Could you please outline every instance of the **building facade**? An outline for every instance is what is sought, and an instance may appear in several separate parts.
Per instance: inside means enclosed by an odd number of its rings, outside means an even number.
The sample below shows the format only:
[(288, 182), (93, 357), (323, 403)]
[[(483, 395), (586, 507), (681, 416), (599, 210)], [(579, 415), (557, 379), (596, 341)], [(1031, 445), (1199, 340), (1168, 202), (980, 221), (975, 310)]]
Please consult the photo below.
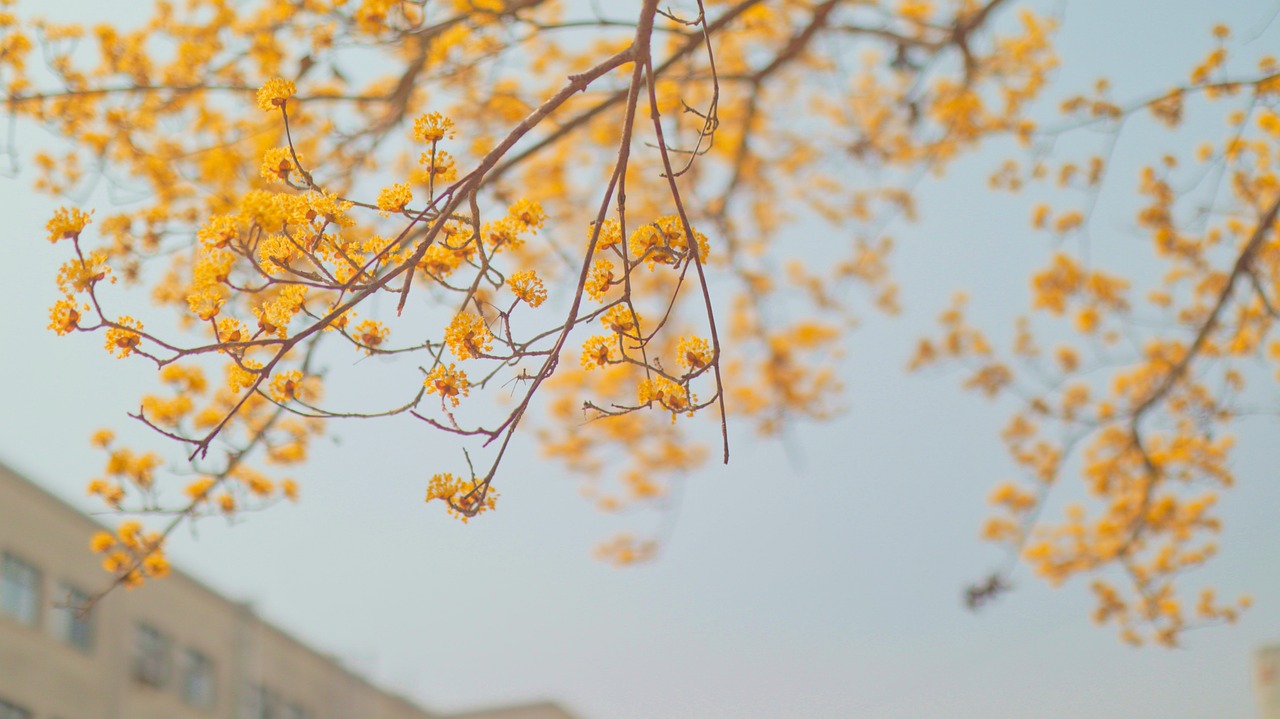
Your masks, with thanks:
[(1255, 667), (1254, 686), (1261, 719), (1280, 719), (1280, 644), (1259, 648), (1255, 655)]
[[(88, 543), (103, 526), (0, 464), (0, 719), (443, 719), (396, 695), (384, 690), (256, 616), (246, 605), (234, 602), (179, 571), (134, 591), (113, 590), (85, 617), (71, 610), (107, 579)], [(467, 713), (467, 719), (573, 719), (567, 712), (549, 702)]]

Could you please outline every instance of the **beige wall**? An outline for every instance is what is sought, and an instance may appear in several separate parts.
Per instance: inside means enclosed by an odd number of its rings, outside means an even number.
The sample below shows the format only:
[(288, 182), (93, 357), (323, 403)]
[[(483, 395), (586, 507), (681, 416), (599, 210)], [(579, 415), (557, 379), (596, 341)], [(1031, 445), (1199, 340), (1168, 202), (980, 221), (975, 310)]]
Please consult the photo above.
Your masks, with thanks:
[(1263, 719), (1280, 719), (1280, 646), (1270, 646), (1259, 649), (1255, 656), (1255, 670), (1254, 685), (1259, 707), (1259, 716)]
[[(306, 711), (308, 719), (428, 719), (434, 716), (404, 699), (381, 690), (282, 631), (260, 620), (245, 606), (224, 598), (181, 572), (132, 590), (115, 589), (93, 609), (94, 640), (90, 651), (80, 651), (55, 637), (53, 625), (57, 589), (63, 581), (90, 592), (103, 588), (108, 579), (88, 547), (91, 536), (102, 528), (97, 523), (0, 465), (0, 554), (8, 552), (41, 570), (39, 616), (35, 626), (26, 626), (0, 611), (0, 699), (30, 710), (34, 719), (240, 719), (247, 684), (263, 685)], [(170, 679), (164, 688), (148, 687), (133, 676), (133, 664), (138, 622), (145, 622), (171, 639)], [(207, 710), (185, 705), (180, 695), (180, 654), (192, 647), (212, 660), (216, 684), (216, 699)], [(555, 704), (543, 703), (466, 714), (469, 719), (573, 719)]]

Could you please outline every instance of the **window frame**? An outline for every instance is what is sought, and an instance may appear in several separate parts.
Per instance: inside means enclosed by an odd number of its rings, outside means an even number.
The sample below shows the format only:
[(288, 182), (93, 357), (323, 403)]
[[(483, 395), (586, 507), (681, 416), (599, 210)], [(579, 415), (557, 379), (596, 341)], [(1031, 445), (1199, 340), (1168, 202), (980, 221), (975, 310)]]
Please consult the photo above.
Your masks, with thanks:
[(43, 574), (38, 566), (16, 553), (7, 550), (0, 553), (0, 613), (13, 619), (19, 623), (31, 627), (39, 627), (41, 614)]
[(91, 611), (81, 615), (79, 608), (87, 606), (92, 597), (89, 593), (84, 591), (67, 581), (60, 581), (57, 596), (63, 597), (61, 604), (53, 607), (49, 620), (51, 632), (66, 645), (85, 653), (91, 653), (94, 647), (96, 636), (96, 622)]
[(179, 686), (179, 692), (184, 703), (194, 708), (205, 710), (213, 709), (217, 703), (217, 681), (214, 661), (209, 656), (192, 647), (186, 647), (182, 650)]
[(152, 625), (139, 621), (135, 626), (135, 637), (132, 670), (133, 678), (139, 683), (159, 689), (167, 688), (172, 677), (172, 666), (173, 642), (170, 637)]

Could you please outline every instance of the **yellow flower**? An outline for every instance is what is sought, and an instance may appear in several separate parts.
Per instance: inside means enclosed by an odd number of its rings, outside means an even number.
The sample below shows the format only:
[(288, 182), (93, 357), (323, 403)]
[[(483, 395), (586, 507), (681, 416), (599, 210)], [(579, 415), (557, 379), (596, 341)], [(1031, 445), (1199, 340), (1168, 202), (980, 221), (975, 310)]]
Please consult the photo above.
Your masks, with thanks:
[(102, 564), (103, 568), (108, 572), (114, 574), (124, 569), (129, 564), (129, 555), (124, 552), (116, 551), (118, 552), (112, 552), (105, 557)]
[(682, 366), (688, 369), (690, 373), (698, 372), (711, 364), (712, 358), (712, 352), (706, 340), (695, 336), (681, 338), (677, 351), (677, 362)]
[(520, 225), (526, 230), (535, 231), (543, 226), (546, 219), (546, 214), (540, 204), (535, 201), (527, 199), (522, 199), (511, 205), (508, 211), (508, 216)]
[(290, 284), (284, 286), (277, 297), (261, 306), (253, 308), (253, 312), (259, 319), (259, 326), (264, 332), (284, 338), (287, 336), (287, 328), (294, 316), (301, 310), (307, 291), (307, 287), (300, 284)]
[(208, 494), (216, 482), (211, 478), (207, 477), (203, 477), (188, 484), (184, 491), (187, 496), (191, 499), (193, 503), (200, 503), (208, 500)]
[(117, 530), (117, 534), (123, 544), (131, 548), (138, 548), (141, 544), (141, 540), (140, 535), (142, 527), (141, 523), (135, 520), (129, 520), (122, 523)]
[(465, 482), (449, 473), (434, 474), (430, 481), (426, 495), (426, 501), (441, 500), (447, 504), (449, 513), (465, 523), (471, 517), (495, 507), (498, 493), (490, 487), (482, 485), (473, 479), (469, 482)]
[(672, 412), (673, 423), (677, 413), (690, 411), (691, 405), (696, 402), (696, 396), (691, 395), (685, 387), (662, 376), (657, 376), (643, 380), (638, 389), (638, 397), (640, 404), (645, 405), (656, 402), (666, 409)]
[(111, 327), (106, 330), (105, 349), (116, 354), (117, 358), (124, 358), (134, 352), (142, 339), (136, 330), (141, 330), (143, 327), (142, 323), (128, 316), (122, 316), (117, 319), (118, 327)]
[(355, 327), (355, 338), (366, 350), (366, 352), (372, 353), (372, 350), (383, 343), (387, 338), (389, 334), (389, 329), (385, 327), (379, 322), (375, 320), (365, 320)]
[(436, 278), (442, 278), (446, 277), (459, 267), (462, 258), (459, 253), (442, 246), (438, 241), (429, 246), (418, 264), (418, 268), (424, 272)]
[(445, 341), (453, 355), (459, 359), (465, 359), (483, 356), (491, 349), (493, 336), (481, 317), (466, 312), (457, 314), (446, 330)]
[(415, 119), (413, 133), (413, 137), (420, 142), (435, 143), (454, 136), (454, 124), (452, 120), (435, 111)]
[(547, 292), (541, 279), (531, 270), (514, 272), (508, 280), (508, 284), (516, 296), (531, 307), (538, 307), (547, 299)]
[(618, 535), (611, 540), (596, 547), (594, 553), (597, 558), (611, 563), (617, 566), (623, 566), (651, 560), (657, 552), (657, 544), (652, 541), (638, 541), (629, 534), (624, 533)]
[(1099, 314), (1097, 308), (1093, 306), (1086, 306), (1078, 311), (1075, 318), (1075, 325), (1078, 331), (1085, 334), (1092, 333), (1096, 328), (1099, 322)]
[(295, 398), (302, 381), (302, 372), (295, 369), (273, 375), (270, 386), (270, 392), (273, 399), (280, 403), (285, 403)]
[(225, 302), (220, 291), (213, 286), (205, 286), (187, 295), (188, 306), (191, 312), (202, 320), (207, 321), (216, 316), (220, 311)]
[(269, 149), (264, 155), (260, 170), (260, 176), (269, 183), (282, 182), (287, 182), (291, 173), (297, 169), (293, 161), (291, 150), (287, 147)]
[(214, 215), (197, 231), (197, 237), (206, 247), (219, 249), (224, 248), (234, 239), (239, 238), (239, 224), (236, 218), (228, 215)]
[(162, 426), (177, 426), (182, 419), (194, 409), (191, 399), (187, 394), (180, 394), (175, 397), (167, 399), (153, 395), (145, 395), (141, 402), (143, 413), (152, 423)]
[(248, 359), (243, 361), (243, 365), (233, 362), (227, 366), (228, 386), (231, 391), (237, 393), (244, 389), (254, 385), (258, 377), (258, 371), (261, 367), (260, 363), (254, 360)]
[(161, 578), (169, 574), (170, 568), (168, 561), (159, 549), (154, 549), (146, 558), (143, 563), (143, 567), (147, 574), (152, 577)]
[(309, 192), (301, 197), (305, 206), (304, 215), (306, 220), (314, 224), (316, 220), (320, 220), (322, 224), (333, 223), (343, 227), (349, 227), (355, 224), (354, 220), (348, 216), (347, 212), (353, 207), (353, 202), (342, 200), (337, 194)]
[(69, 298), (65, 298), (56, 302), (50, 311), (50, 323), (47, 328), (54, 331), (59, 335), (64, 335), (78, 328), (78, 323), (81, 316), (75, 301)]
[(459, 396), (469, 396), (469, 382), (465, 372), (461, 370), (457, 370), (454, 364), (445, 365), (441, 364), (436, 366), (428, 375), (424, 381), (424, 385), (428, 394), (440, 394), (442, 402), (447, 398), (455, 408), (460, 404)]
[(260, 242), (257, 249), (262, 269), (269, 274), (274, 274), (286, 270), (289, 262), (297, 253), (297, 248), (288, 236), (281, 234), (270, 234)]
[(455, 158), (446, 151), (433, 151), (429, 153), (422, 153), (419, 160), (422, 167), (421, 171), (423, 175), (422, 181), (449, 182), (457, 179), (457, 170)]
[(614, 280), (613, 272), (614, 266), (608, 259), (600, 258), (594, 262), (584, 286), (585, 290), (590, 298), (596, 301), (600, 301)]
[(410, 187), (406, 184), (395, 184), (389, 187), (382, 189), (378, 197), (377, 202), (381, 215), (385, 217), (393, 213), (401, 212), (413, 199)]
[(78, 238), (83, 229), (91, 220), (91, 213), (87, 214), (76, 208), (62, 207), (55, 211), (54, 217), (47, 223), (46, 228), (49, 233), (48, 240), (55, 243), (63, 238)]
[(288, 99), (297, 93), (293, 82), (279, 78), (273, 78), (266, 81), (257, 94), (257, 105), (264, 111), (271, 111), (278, 107), (283, 107)]
[(636, 337), (637, 318), (630, 308), (624, 304), (617, 304), (608, 310), (601, 318), (602, 323), (605, 327), (618, 334), (632, 337)]
[(524, 239), (520, 234), (523, 230), (521, 226), (509, 217), (505, 217), (499, 220), (485, 223), (481, 233), (487, 243), (495, 253), (505, 248), (515, 248), (523, 245)]
[[(606, 249), (616, 245), (622, 241), (620, 222), (615, 218), (607, 218), (601, 226), (598, 234), (597, 245), (597, 249)], [(588, 240), (595, 232), (594, 222), (587, 233)]]
[(584, 369), (591, 369), (597, 367), (603, 367), (610, 363), (612, 348), (617, 341), (601, 336), (592, 336), (584, 343), (581, 364)]
[(265, 476), (258, 471), (246, 468), (243, 464), (233, 470), (233, 475), (242, 481), (251, 493), (259, 497), (267, 497), (274, 489), (274, 484)]
[(99, 531), (93, 535), (90, 545), (92, 551), (96, 553), (101, 553), (109, 550), (116, 545), (115, 537), (109, 532), (103, 531)]
[[(106, 264), (107, 256), (103, 251), (93, 251), (82, 260), (78, 258), (73, 258), (62, 265), (59, 269), (56, 281), (59, 288), (68, 296), (76, 292), (86, 292), (113, 272)], [(113, 277), (111, 282), (116, 282)]]
[(220, 343), (236, 343), (248, 340), (248, 336), (247, 329), (243, 323), (236, 319), (225, 317), (217, 322), (217, 338)]
[[(639, 259), (644, 259), (651, 270), (656, 264), (675, 265), (689, 258), (689, 245), (683, 228), (683, 224), (678, 216), (669, 215), (659, 218), (656, 222), (642, 226), (631, 235), (628, 243), (630, 251)], [(706, 236), (695, 230), (694, 236), (700, 261), (706, 262), (709, 247)]]

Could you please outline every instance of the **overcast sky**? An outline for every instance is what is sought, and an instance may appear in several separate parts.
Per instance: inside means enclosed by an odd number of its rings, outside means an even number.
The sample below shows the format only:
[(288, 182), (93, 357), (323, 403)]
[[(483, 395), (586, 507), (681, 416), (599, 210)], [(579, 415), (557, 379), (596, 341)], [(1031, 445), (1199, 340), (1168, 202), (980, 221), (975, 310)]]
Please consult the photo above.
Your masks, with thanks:
[[(383, 684), (441, 711), (544, 698), (560, 700), (583, 719), (970, 718), (1151, 717), (1189, 719), (1252, 716), (1250, 654), (1259, 645), (1280, 640), (1280, 481), (1276, 420), (1267, 417), (1240, 424), (1236, 488), (1223, 498), (1222, 553), (1191, 581), (1213, 584), (1226, 596), (1252, 592), (1257, 604), (1237, 626), (1190, 633), (1182, 650), (1131, 649), (1087, 620), (1093, 599), (1080, 581), (1052, 591), (1019, 570), (1016, 591), (976, 616), (961, 608), (961, 589), (1004, 557), (976, 538), (991, 485), (1013, 475), (998, 436), (1009, 409), (962, 393), (953, 372), (908, 376), (902, 371), (913, 344), (956, 288), (970, 289), (976, 318), (999, 328), (1027, 304), (1027, 272), (1054, 249), (1027, 229), (1028, 201), (991, 198), (984, 177), (1000, 156), (988, 153), (962, 163), (922, 189), (922, 222), (893, 229), (906, 313), (893, 322), (869, 317), (852, 338), (844, 368), (852, 410), (833, 423), (796, 427), (790, 450), (735, 432), (732, 463), (689, 478), (660, 561), (620, 571), (591, 559), (591, 546), (625, 526), (581, 500), (576, 482), (538, 459), (526, 440), (508, 468), (499, 511), (464, 526), (420, 501), (436, 455), (451, 448), (410, 421), (335, 426), (342, 443), (323, 442), (301, 472), (303, 502), (245, 518), (234, 527), (208, 520), (176, 540), (172, 553), (180, 567)], [(82, 489), (102, 464), (86, 440), (93, 429), (123, 424), (151, 379), (144, 363), (111, 360), (97, 336), (60, 338), (45, 330), (55, 271), (67, 248), (46, 243), (43, 230), (53, 204), (29, 195), (30, 177), (2, 180), (7, 256), (0, 266), (0, 426), (0, 459), (79, 507), (97, 511)], [(1119, 97), (1132, 97), (1182, 78), (1208, 47), (1210, 24), (1226, 21), (1244, 34), (1265, 27), (1277, 5), (1270, 0), (1209, 3), (1199, 0), (1071, 1), (1059, 42), (1066, 82), (1080, 88), (1102, 73), (1112, 77)], [(1096, 257), (1122, 273), (1147, 271), (1131, 227), (1133, 183), (1126, 178), (1092, 229)], [(88, 20), (104, 13), (102, 3), (62, 0), (56, 10)], [(1280, 47), (1280, 28), (1271, 28), (1246, 50)], [(1131, 139), (1137, 153), (1172, 139)], [(779, 504), (779, 493), (815, 500)]]

